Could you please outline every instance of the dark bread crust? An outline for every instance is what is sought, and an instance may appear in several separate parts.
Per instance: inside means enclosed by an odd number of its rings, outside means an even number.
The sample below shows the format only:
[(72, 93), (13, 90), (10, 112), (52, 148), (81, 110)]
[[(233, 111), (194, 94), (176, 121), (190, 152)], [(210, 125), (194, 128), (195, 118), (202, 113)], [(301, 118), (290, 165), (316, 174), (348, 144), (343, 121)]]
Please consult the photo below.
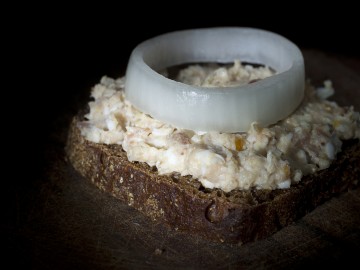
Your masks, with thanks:
[(89, 179), (99, 188), (142, 212), (153, 220), (158, 220), (174, 228), (196, 234), (211, 240), (232, 243), (244, 243), (264, 238), (268, 236), (301, 217), (326, 200), (339, 193), (355, 187), (360, 183), (360, 145), (359, 140), (352, 140), (344, 142), (342, 151), (330, 168), (304, 178), (300, 183), (285, 190), (262, 190), (234, 191), (227, 193), (217, 189), (213, 190), (204, 189), (198, 181), (190, 177), (181, 177), (176, 174), (170, 175), (159, 175), (156, 170), (144, 163), (134, 162), (129, 162), (125, 153), (119, 145), (107, 145), (93, 143), (82, 137), (77, 127), (80, 117), (76, 116), (70, 126), (66, 150), (69, 160), (73, 166), (80, 174)]

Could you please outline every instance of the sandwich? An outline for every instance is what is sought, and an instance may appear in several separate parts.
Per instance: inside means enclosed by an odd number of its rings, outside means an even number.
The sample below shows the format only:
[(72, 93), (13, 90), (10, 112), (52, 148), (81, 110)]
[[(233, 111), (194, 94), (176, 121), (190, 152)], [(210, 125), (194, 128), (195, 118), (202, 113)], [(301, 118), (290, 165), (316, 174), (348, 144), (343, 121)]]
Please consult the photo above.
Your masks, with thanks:
[[(295, 221), (334, 195), (358, 185), (360, 174), (360, 117), (353, 107), (343, 107), (327, 99), (335, 92), (330, 81), (326, 81), (323, 87), (316, 88), (305, 81), (302, 55), (295, 45), (281, 36), (262, 30), (247, 28), (213, 28), (182, 31), (166, 34), (147, 41), (136, 47), (130, 58), (126, 75), (117, 79), (105, 77), (92, 89), (90, 103), (73, 118), (69, 131), (66, 150), (70, 163), (80, 174), (94, 183), (97, 187), (147, 215), (153, 221), (163, 222), (171, 229), (198, 235), (213, 241), (241, 244), (264, 238)], [(176, 71), (172, 72), (171, 66), (193, 62)], [(224, 42), (224, 46), (213, 46), (218, 41)], [(266, 42), (267, 46), (253, 46)], [(247, 63), (259, 63), (263, 65), (255, 66)]]

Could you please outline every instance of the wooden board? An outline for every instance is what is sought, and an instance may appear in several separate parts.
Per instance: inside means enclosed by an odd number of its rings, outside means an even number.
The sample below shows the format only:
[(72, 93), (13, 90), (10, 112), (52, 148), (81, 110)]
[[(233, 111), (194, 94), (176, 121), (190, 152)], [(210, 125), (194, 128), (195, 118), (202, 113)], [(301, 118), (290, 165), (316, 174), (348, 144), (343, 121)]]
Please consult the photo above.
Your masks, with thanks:
[[(310, 266), (343, 266), (350, 263), (357, 263), (357, 255), (360, 251), (360, 189), (350, 191), (330, 200), (297, 222), (283, 229), (267, 239), (240, 246), (233, 246), (208, 242), (182, 233), (169, 231), (160, 224), (154, 224), (138, 212), (108, 195), (100, 191), (89, 182), (78, 176), (67, 163), (63, 152), (68, 124), (73, 111), (61, 115), (49, 132), (45, 145), (46, 162), (42, 175), (31, 184), (13, 189), (7, 219), (1, 228), (6, 249), (5, 259), (11, 258), (11, 263), (29, 268), (44, 269), (125, 269), (207, 269), (211, 268), (224, 269), (269, 269), (302, 268)], [(306, 67), (307, 74), (317, 86), (325, 79), (331, 78), (337, 91), (334, 98), (342, 105), (353, 105), (360, 111), (360, 60), (327, 55), (317, 51), (305, 51)]]

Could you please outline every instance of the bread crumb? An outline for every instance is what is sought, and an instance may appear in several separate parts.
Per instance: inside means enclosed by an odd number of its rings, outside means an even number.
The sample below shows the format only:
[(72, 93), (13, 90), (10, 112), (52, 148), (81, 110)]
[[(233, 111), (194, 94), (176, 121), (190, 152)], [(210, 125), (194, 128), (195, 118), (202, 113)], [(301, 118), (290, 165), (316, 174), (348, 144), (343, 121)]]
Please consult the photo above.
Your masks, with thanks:
[(133, 194), (129, 192), (128, 195), (129, 202), (128, 205), (131, 206), (134, 204), (134, 198)]
[(165, 251), (162, 249), (156, 248), (154, 252), (155, 255), (160, 255)]

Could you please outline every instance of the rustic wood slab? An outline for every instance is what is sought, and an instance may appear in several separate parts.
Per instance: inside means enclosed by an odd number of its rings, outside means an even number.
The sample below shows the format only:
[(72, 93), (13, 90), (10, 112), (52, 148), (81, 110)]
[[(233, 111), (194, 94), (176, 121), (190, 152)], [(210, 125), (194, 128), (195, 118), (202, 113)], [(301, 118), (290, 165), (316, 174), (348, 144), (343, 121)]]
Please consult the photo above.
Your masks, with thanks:
[[(45, 148), (46, 162), (42, 176), (29, 186), (14, 190), (10, 208), (12, 212), (2, 229), (8, 254), (14, 257), (12, 264), (37, 269), (160, 269), (279, 269), (290, 268), (301, 269), (312, 266), (331, 267), (358, 263), (357, 257), (360, 252), (360, 189), (352, 190), (332, 199), (319, 207), (295, 223), (264, 240), (239, 246), (233, 246), (213, 243), (179, 232), (171, 232), (160, 224), (154, 224), (135, 210), (99, 190), (88, 181), (78, 176), (67, 162), (63, 152), (68, 124), (73, 111), (61, 115), (49, 133)], [(343, 105), (353, 105), (360, 111), (360, 60), (330, 55), (317, 51), (304, 51), (307, 75), (315, 85), (320, 85), (324, 79), (332, 79), (336, 92), (334, 99)]]

